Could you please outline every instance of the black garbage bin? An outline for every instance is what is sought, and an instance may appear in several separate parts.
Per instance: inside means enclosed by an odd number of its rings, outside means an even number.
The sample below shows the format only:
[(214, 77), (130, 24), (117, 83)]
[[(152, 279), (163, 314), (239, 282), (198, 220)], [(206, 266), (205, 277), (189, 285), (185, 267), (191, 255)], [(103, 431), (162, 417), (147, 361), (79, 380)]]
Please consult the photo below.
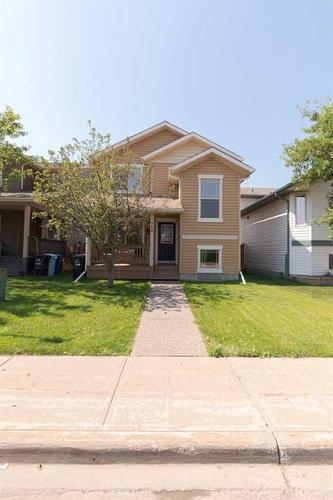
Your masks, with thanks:
[(33, 269), (34, 274), (39, 275), (48, 275), (49, 256), (37, 254), (34, 256)]
[(75, 279), (79, 277), (85, 270), (85, 254), (77, 254), (79, 255), (75, 255), (72, 259), (72, 273), (73, 279)]

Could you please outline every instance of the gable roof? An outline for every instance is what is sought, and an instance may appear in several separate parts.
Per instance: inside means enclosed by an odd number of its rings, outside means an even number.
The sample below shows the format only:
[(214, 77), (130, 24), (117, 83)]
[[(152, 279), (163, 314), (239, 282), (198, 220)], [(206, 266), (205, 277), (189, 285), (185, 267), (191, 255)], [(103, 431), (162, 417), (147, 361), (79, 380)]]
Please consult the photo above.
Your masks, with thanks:
[(207, 145), (207, 148), (212, 147), (217, 149), (232, 157), (241, 161), (244, 159), (242, 157), (206, 138), (194, 132), (191, 132), (168, 144), (144, 156), (143, 155), (143, 160), (148, 161), (153, 159), (169, 151), (174, 149), (183, 144), (192, 140), (196, 140)]
[(176, 133), (180, 136), (184, 136), (188, 134), (188, 132), (167, 121), (162, 122), (157, 124), (127, 138), (117, 143), (112, 146), (114, 148), (118, 148), (124, 146), (129, 142), (133, 144), (138, 141), (158, 132), (166, 129)]
[(214, 147), (212, 147), (195, 155), (185, 160), (178, 163), (170, 168), (170, 174), (173, 175), (178, 173), (190, 167), (195, 164), (201, 160), (210, 156), (220, 159), (225, 160), (231, 163), (231, 168), (236, 170), (247, 175), (253, 173), (254, 169), (240, 160), (236, 159)]

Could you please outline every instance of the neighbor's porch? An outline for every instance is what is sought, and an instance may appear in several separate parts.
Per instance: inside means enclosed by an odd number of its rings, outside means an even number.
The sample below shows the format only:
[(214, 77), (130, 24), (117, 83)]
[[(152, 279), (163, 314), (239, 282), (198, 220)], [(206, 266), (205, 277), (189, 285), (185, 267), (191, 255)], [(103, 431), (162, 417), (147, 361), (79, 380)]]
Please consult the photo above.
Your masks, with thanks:
[(32, 213), (38, 210), (38, 206), (34, 204), (30, 194), (11, 195), (2, 193), (0, 200), (0, 267), (6, 267), (9, 276), (24, 274), (27, 272), (29, 258), (37, 253), (57, 253), (65, 255), (66, 251), (66, 243), (52, 235), (47, 228), (46, 222), (41, 219), (36, 219), (32, 217)]
[[(140, 225), (136, 235), (121, 249), (116, 259), (114, 279), (134, 279), (179, 280), (179, 252), (180, 248), (179, 241), (179, 230), (180, 220), (179, 213), (175, 213), (168, 211), (160, 212), (156, 211), (150, 218), (149, 223), (143, 223)], [(90, 278), (107, 278), (107, 270), (102, 253), (88, 240), (86, 245), (87, 275)]]

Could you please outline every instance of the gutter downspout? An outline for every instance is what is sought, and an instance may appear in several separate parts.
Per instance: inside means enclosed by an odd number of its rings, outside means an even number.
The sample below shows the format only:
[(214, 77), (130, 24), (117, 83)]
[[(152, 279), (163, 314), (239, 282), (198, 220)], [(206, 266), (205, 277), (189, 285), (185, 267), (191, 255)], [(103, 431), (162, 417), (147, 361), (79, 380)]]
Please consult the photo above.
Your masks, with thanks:
[(274, 195), (277, 199), (281, 199), (283, 201), (287, 204), (287, 252), (285, 262), (285, 277), (288, 278), (290, 273), (290, 201), (284, 197), (279, 195), (278, 193), (274, 193)]

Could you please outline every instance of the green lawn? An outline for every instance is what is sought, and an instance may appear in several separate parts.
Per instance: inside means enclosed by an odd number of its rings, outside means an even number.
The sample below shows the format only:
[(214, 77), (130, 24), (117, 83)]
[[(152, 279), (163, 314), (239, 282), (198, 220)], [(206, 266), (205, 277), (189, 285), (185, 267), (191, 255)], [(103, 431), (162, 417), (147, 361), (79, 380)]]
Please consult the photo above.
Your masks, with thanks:
[(198, 324), (204, 336), (209, 353), (213, 356), (287, 356), (291, 357), (312, 356), (333, 356), (333, 287), (309, 286), (282, 279), (269, 278), (247, 275), (247, 286), (241, 284), (193, 283), (185, 283), (184, 287)]
[(116, 281), (113, 290), (107, 290), (105, 281), (83, 280), (75, 285), (69, 275), (60, 275), (54, 278), (37, 277), (9, 278), (8, 284), (7, 302), (0, 302), (0, 354), (17, 354), (21, 353), (38, 354), (108, 355), (118, 355), (127, 354), (131, 351), (132, 342), (150, 286), (149, 282), (140, 282)]

